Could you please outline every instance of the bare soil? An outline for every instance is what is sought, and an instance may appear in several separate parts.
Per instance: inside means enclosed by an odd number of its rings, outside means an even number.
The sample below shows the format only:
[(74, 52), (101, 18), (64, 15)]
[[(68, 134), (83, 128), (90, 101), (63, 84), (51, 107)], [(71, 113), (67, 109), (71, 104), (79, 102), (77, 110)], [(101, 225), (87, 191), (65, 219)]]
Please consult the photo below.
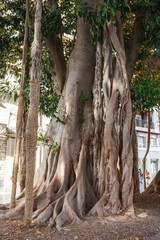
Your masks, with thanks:
[(134, 204), (135, 208), (136, 217), (132, 218), (127, 216), (123, 213), (117, 216), (110, 216), (101, 218), (95, 217), (86, 217), (82, 223), (78, 224), (71, 224), (65, 226), (64, 230), (60, 231), (56, 230), (56, 228), (50, 228), (47, 223), (38, 225), (39, 224), (33, 224), (33, 226), (29, 228), (24, 227), (22, 220), (18, 220), (8, 219), (0, 221), (0, 240), (44, 240), (42, 239), (49, 240), (76, 240), (74, 239), (93, 240), (142, 240), (147, 238), (159, 232), (160, 232), (160, 194), (149, 195), (145, 194), (141, 194), (135, 198)]

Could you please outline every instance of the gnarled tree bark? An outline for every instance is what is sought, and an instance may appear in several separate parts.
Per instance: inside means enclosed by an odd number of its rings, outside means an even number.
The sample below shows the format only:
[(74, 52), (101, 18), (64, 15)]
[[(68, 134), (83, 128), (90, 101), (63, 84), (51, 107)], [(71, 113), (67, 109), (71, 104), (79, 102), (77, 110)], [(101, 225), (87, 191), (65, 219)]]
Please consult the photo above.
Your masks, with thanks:
[[(130, 89), (126, 66), (126, 55), (121, 35), (122, 29), (117, 34), (112, 20), (106, 23), (102, 30), (103, 39), (101, 43), (97, 43), (96, 48), (91, 42), (90, 30), (83, 20), (84, 19), (78, 17), (77, 26), (77, 36), (75, 46), (68, 63), (68, 70), (59, 104), (60, 108), (63, 113), (63, 120), (57, 124), (54, 120), (50, 125), (45, 135), (45, 139), (48, 140), (50, 147), (46, 147), (44, 158), (42, 164), (35, 177), (35, 182), (33, 190), (33, 219), (37, 222), (41, 222), (50, 221), (50, 225), (56, 224), (58, 229), (68, 222), (80, 222), (84, 214), (97, 214), (101, 216), (120, 213), (123, 209), (128, 214), (134, 214), (133, 205), (133, 193), (134, 189), (133, 172), (133, 152), (134, 120), (132, 112), (132, 107), (130, 95)], [(0, 212), (0, 217), (7, 217), (20, 214), (24, 212), (23, 192), (17, 201), (17, 207), (11, 212)], [(87, 0), (86, 3), (90, 6), (100, 2), (96, 1)], [(114, 65), (113, 54), (116, 60), (116, 65)], [(56, 151), (54, 147), (57, 142), (58, 144)], [(36, 131), (37, 125), (33, 127)], [(33, 143), (36, 144), (34, 139)]]

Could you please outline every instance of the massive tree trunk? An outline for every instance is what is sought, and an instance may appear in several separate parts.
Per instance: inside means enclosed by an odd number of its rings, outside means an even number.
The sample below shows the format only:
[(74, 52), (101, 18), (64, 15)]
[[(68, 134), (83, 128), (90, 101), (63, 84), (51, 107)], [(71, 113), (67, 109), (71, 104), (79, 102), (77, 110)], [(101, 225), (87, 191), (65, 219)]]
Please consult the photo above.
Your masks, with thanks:
[(20, 90), (18, 105), (18, 109), (16, 127), (16, 136), (15, 141), (14, 160), (13, 164), (12, 183), (11, 202), (11, 208), (14, 208), (15, 206), (15, 202), (17, 183), (17, 179), (19, 163), (19, 159), (21, 146), (21, 142), (23, 127), (23, 120), (24, 116), (25, 102), (24, 98), (23, 93), (25, 82), (26, 63), (27, 57), (28, 36), (29, 20), (29, 0), (26, 0), (26, 12), (25, 27), (25, 31), (23, 47), (23, 51), (22, 68), (22, 76)]
[[(50, 225), (55, 224), (59, 230), (66, 222), (78, 222), (82, 219), (84, 214), (97, 214), (101, 216), (108, 214), (115, 214), (119, 213), (123, 210), (130, 214), (134, 214), (133, 205), (133, 193), (134, 189), (133, 172), (133, 153), (134, 119), (133, 117), (129, 82), (126, 69), (126, 56), (121, 36), (119, 39), (112, 21), (106, 23), (102, 30), (103, 40), (103, 44), (97, 42), (96, 49), (91, 42), (90, 29), (84, 22), (82, 18), (78, 18), (77, 25), (77, 36), (75, 46), (68, 63), (68, 70), (59, 104), (61, 110), (59, 114), (60, 121), (57, 125), (55, 120), (51, 123), (45, 135), (50, 147), (47, 146), (41, 166), (36, 174), (34, 188), (33, 219), (37, 222), (42, 222), (50, 220)], [(1, 217), (8, 217), (24, 212), (24, 207), (23, 198), (17, 199), (17, 207), (12, 211), (1, 212)], [(95, 1), (87, 0), (88, 5), (91, 6)], [(116, 64), (113, 57), (113, 50), (116, 57)], [(34, 131), (38, 127), (34, 125)], [(27, 124), (29, 124), (29, 115), (28, 120)]]
[(37, 141), (38, 119), (39, 106), (40, 96), (40, 73), (41, 51), (41, 42), (40, 38), (41, 32), (41, 26), (42, 6), (42, 2), (41, 0), (37, 0), (36, 3), (35, 21), (34, 28), (34, 40), (32, 44), (32, 49), (31, 53), (32, 61), (31, 78), (30, 85), (30, 103), (27, 123), (26, 130), (26, 180), (25, 203), (25, 225), (30, 225), (32, 221), (33, 201), (33, 187), (34, 173), (35, 165), (36, 151)]

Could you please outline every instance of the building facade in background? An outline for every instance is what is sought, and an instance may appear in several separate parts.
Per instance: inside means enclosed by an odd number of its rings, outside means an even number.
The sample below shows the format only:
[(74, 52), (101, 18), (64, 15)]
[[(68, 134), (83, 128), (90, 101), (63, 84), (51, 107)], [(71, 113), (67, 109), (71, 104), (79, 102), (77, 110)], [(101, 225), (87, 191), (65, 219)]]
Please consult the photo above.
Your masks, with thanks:
[[(151, 122), (150, 149), (146, 159), (146, 168), (147, 170), (150, 174), (150, 182), (152, 181), (156, 174), (160, 169), (160, 131), (158, 111), (154, 110), (151, 114), (151, 118), (150, 119)], [(144, 156), (146, 152), (147, 147), (148, 127), (147, 113), (142, 115), (136, 115), (136, 119), (135, 120), (137, 137), (138, 147), (138, 157), (139, 159), (138, 168), (142, 170), (143, 173), (143, 165), (142, 161)]]
[[(11, 182), (12, 173), (12, 169), (14, 157), (15, 136), (16, 128), (16, 119), (18, 107), (17, 106), (12, 99), (7, 101), (7, 102), (0, 99), (0, 193), (1, 193), (11, 192), (12, 180)], [(42, 159), (44, 148), (43, 144), (39, 141), (38, 140), (37, 147), (37, 154), (36, 169), (38, 168)], [(44, 133), (47, 125), (49, 121), (50, 120), (44, 117), (39, 117), (39, 132)], [(16, 190), (19, 190), (19, 185), (18, 183), (18, 189)]]
[(8, 101), (7, 103), (1, 100), (0, 105), (0, 192), (4, 191), (6, 192), (10, 191), (11, 180), (12, 168), (14, 152), (15, 132), (16, 120), (17, 110), (17, 106)]

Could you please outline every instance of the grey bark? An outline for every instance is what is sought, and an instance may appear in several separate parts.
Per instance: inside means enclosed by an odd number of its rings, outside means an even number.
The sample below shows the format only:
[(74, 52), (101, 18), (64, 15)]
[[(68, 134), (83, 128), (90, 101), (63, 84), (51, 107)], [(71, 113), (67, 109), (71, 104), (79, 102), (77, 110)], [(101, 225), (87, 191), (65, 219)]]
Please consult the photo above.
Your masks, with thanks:
[(26, 68), (27, 52), (27, 42), (28, 36), (29, 18), (29, 0), (26, 0), (26, 12), (25, 27), (25, 31), (23, 47), (23, 51), (22, 68), (22, 78), (21, 83), (19, 96), (18, 103), (18, 109), (16, 125), (16, 136), (15, 141), (14, 160), (13, 165), (12, 180), (12, 184), (11, 203), (11, 208), (14, 208), (15, 206), (16, 189), (17, 185), (17, 178), (19, 162), (20, 150), (21, 146), (21, 142), (23, 126), (23, 119), (25, 102), (23, 94), (23, 91), (25, 83), (25, 72)]
[(40, 73), (41, 51), (41, 42), (40, 38), (41, 30), (42, 5), (42, 0), (37, 0), (36, 3), (35, 21), (34, 28), (34, 40), (32, 44), (32, 49), (31, 53), (32, 61), (31, 78), (30, 85), (31, 86), (30, 91), (30, 103), (27, 123), (26, 130), (26, 178), (25, 201), (25, 214), (24, 219), (25, 225), (31, 225), (32, 221), (33, 203), (33, 188), (34, 174), (35, 166), (36, 150), (37, 140), (38, 118), (39, 107), (40, 95)]

